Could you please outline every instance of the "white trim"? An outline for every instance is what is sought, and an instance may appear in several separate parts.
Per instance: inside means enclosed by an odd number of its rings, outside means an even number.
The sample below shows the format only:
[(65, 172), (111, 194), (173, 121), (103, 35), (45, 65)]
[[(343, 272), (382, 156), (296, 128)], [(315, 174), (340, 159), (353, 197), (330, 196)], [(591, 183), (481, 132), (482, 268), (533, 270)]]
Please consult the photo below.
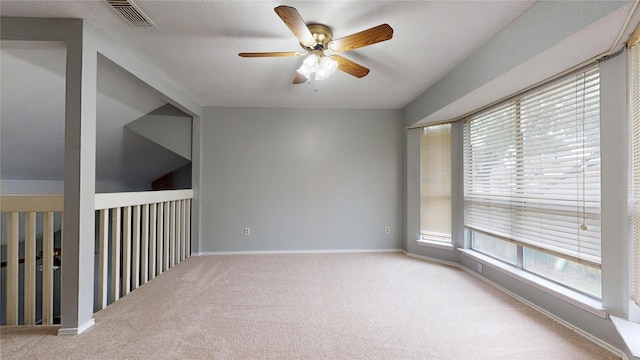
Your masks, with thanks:
[(192, 256), (201, 256), (224, 255), (258, 255), (281, 254), (314, 254), (337, 253), (392, 253), (403, 252), (403, 249), (328, 249), (326, 250), (273, 250), (251, 251), (218, 251), (208, 252), (206, 251), (192, 254)]
[(15, 195), (9, 194), (9, 195), (0, 195), (0, 211), (5, 212), (59, 212), (63, 211), (64, 203), (64, 199), (63, 195), (35, 195), (31, 194), (21, 195)]
[[(492, 286), (517, 300), (518, 300), (545, 315), (555, 321), (581, 335), (589, 340), (611, 352), (625, 360), (629, 360), (624, 352), (610, 344), (594, 336), (587, 332), (540, 307), (526, 299), (495, 283), (466, 267), (461, 264), (442, 260), (428, 257), (407, 252), (403, 250), (403, 253), (407, 256), (458, 268)], [(458, 249), (462, 251), (467, 249)], [(491, 264), (487, 263), (491, 268)]]
[(439, 241), (435, 241), (423, 239), (418, 239), (416, 241), (418, 245), (437, 248), (445, 250), (449, 250), (452, 251), (456, 248), (450, 243), (443, 242)]
[(114, 208), (147, 204), (171, 201), (187, 199), (193, 198), (193, 189), (187, 189), (185, 190), (146, 191), (138, 192), (104, 193), (95, 194), (95, 210), (107, 209)]
[(640, 342), (637, 340), (640, 339), (640, 324), (634, 323), (618, 317), (610, 316), (610, 318), (614, 325), (618, 333), (623, 340), (629, 350), (634, 358), (640, 359)]
[(410, 253), (404, 250), (401, 251), (407, 256), (419, 259), (437, 263), (453, 267), (460, 268), (460, 264), (443, 260), (436, 258), (429, 257), (412, 253)]
[(584, 310), (605, 320), (608, 314), (607, 310), (603, 308), (601, 302), (588, 296), (584, 295), (565, 287), (542, 278), (526, 271), (517, 268), (472, 250), (466, 249), (458, 249), (463, 255), (480, 262), (504, 274), (521, 281), (535, 288)]
[(629, 299), (629, 321), (640, 324), (640, 307), (638, 304), (637, 305), (633, 299)]
[(57, 335), (60, 336), (67, 336), (78, 335), (82, 333), (91, 327), (95, 324), (95, 320), (93, 318), (77, 328), (62, 328), (58, 329)]

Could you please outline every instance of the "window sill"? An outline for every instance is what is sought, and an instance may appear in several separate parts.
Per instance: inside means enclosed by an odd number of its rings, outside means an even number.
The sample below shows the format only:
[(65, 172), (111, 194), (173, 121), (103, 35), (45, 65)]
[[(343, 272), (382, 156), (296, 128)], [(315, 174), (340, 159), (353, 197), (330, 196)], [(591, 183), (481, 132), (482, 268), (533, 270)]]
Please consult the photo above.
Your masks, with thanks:
[(608, 314), (606, 310), (602, 308), (601, 302), (586, 295), (582, 294), (523, 270), (517, 268), (470, 249), (458, 249), (462, 254), (496, 270), (534, 287), (546, 293), (580, 308), (605, 320)]
[(611, 319), (618, 333), (622, 338), (627, 347), (631, 353), (636, 359), (640, 359), (640, 343), (636, 340), (640, 338), (640, 324), (634, 323), (614, 316), (610, 316)]
[(419, 245), (437, 248), (447, 250), (454, 250), (454, 246), (453, 245), (449, 243), (433, 241), (421, 239), (417, 239), (419, 240), (416, 240), (417, 244)]

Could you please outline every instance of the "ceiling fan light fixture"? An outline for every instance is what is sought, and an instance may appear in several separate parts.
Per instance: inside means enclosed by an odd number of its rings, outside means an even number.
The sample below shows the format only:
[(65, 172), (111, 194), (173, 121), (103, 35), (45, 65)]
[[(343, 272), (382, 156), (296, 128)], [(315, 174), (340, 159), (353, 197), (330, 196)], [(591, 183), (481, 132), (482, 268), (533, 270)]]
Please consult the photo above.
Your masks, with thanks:
[(319, 59), (318, 63), (318, 67), (315, 73), (315, 80), (323, 80), (327, 78), (333, 74), (336, 70), (338, 66), (337, 62), (329, 57), (324, 56)]
[(311, 74), (316, 71), (315, 70), (317, 66), (318, 62), (317, 56), (314, 54), (310, 54), (303, 62), (301, 66), (297, 70), (298, 73), (309, 79), (311, 78)]
[(311, 74), (315, 73), (315, 80), (323, 80), (327, 78), (333, 74), (339, 66), (336, 61), (328, 57), (324, 56), (319, 56), (315, 54), (310, 54), (303, 62), (301, 66), (297, 70), (297, 72), (305, 77), (310, 80), (311, 78)]

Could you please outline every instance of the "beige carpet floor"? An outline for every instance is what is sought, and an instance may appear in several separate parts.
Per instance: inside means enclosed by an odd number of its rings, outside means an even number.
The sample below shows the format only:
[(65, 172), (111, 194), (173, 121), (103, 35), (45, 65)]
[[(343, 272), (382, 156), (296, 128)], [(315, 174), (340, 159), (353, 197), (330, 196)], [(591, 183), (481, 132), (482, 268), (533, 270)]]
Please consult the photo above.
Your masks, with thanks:
[(411, 258), (399, 253), (351, 253), (337, 254), (235, 255), (192, 257), (95, 315), (96, 324), (84, 333), (74, 337), (54, 337), (57, 327), (1, 327), (0, 332), (0, 358), (5, 359), (582, 359), (616, 359), (615, 355), (514, 299), (459, 269)]

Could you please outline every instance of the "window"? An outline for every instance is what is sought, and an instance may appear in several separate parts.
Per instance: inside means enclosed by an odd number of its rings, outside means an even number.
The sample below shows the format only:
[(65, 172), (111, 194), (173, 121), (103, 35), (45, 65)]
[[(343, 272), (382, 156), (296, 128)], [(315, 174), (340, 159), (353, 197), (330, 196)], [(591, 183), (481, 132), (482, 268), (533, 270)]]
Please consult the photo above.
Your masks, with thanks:
[(474, 249), (556, 282), (596, 297), (601, 297), (600, 262), (600, 214), (599, 73), (597, 67), (564, 78), (535, 91), (476, 115), (466, 121), (464, 131), (464, 168), (465, 227), (471, 232), (472, 245)]
[(451, 237), (451, 124), (440, 124), (424, 127), (421, 132), (420, 151), (421, 164), (420, 169), (420, 193), (421, 199), (420, 216), (421, 236), (422, 240), (451, 243)]
[(632, 144), (632, 182), (631, 194), (633, 206), (633, 271), (632, 275), (633, 279), (633, 299), (640, 307), (640, 30), (637, 30), (633, 40), (629, 42), (630, 85), (630, 98), (632, 130), (631, 138)]

